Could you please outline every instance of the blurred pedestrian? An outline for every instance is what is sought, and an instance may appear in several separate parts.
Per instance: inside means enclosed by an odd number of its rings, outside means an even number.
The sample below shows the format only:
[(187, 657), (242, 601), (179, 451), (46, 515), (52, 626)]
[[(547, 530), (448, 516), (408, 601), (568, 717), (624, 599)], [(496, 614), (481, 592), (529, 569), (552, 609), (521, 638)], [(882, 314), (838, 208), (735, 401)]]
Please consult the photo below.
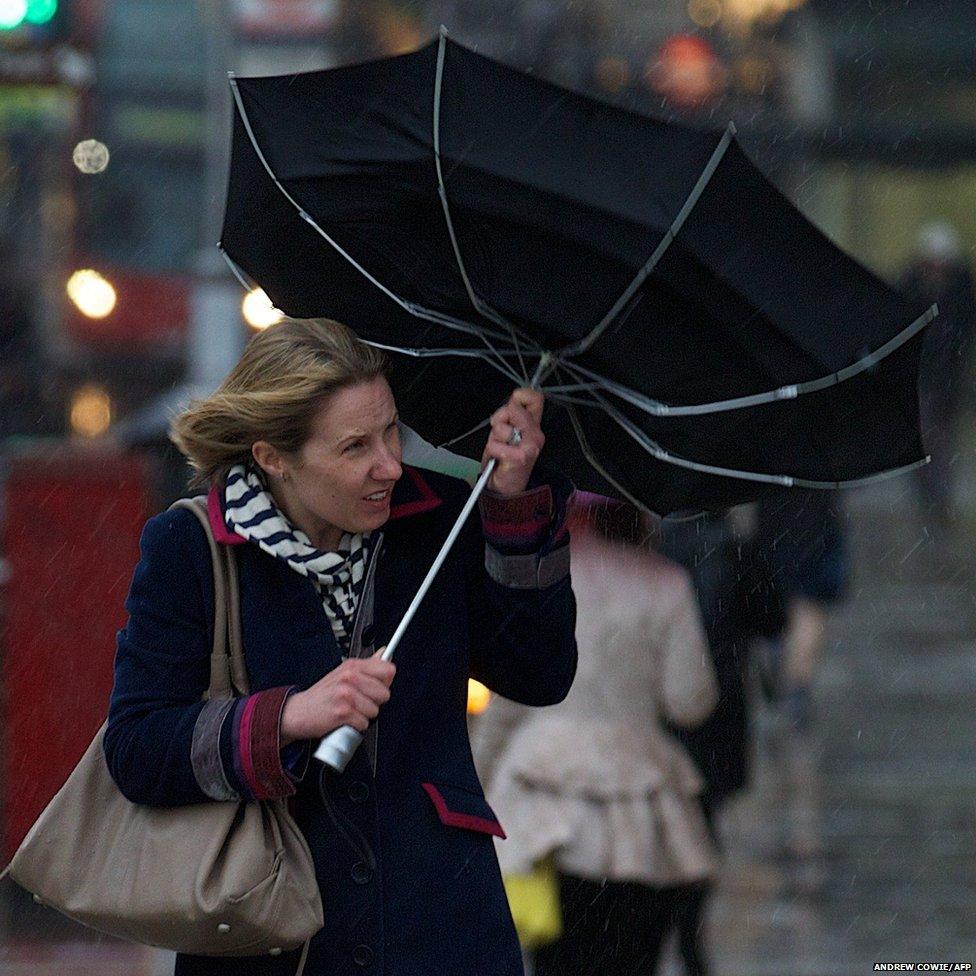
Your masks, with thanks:
[[(750, 709), (746, 678), (752, 637), (776, 627), (767, 591), (750, 573), (741, 537), (730, 516), (714, 513), (687, 520), (664, 520), (660, 525), (660, 552), (688, 571), (701, 615), (718, 686), (718, 703), (705, 721), (696, 726), (668, 725), (668, 731), (683, 744), (703, 776), (705, 783), (700, 799), (714, 842), (721, 849), (717, 818), (725, 802), (748, 785), (751, 753)], [(703, 897), (699, 916), (687, 915), (680, 919), (678, 947), (687, 972), (695, 972), (696, 960), (702, 957), (702, 921), (708, 905)]]
[(973, 382), (970, 362), (976, 309), (972, 276), (957, 230), (946, 221), (933, 221), (920, 230), (912, 257), (899, 282), (900, 289), (920, 308), (937, 302), (940, 314), (928, 328), (923, 347), (919, 387), (923, 442), (931, 456), (930, 464), (919, 469), (916, 479), (920, 508), (936, 532), (947, 529), (952, 519), (952, 490), (957, 418), (962, 407), (973, 407)]
[[(685, 571), (649, 548), (647, 521), (632, 505), (593, 498), (575, 508), (571, 524), (574, 589), (577, 593), (579, 665), (577, 679), (565, 702), (537, 713), (497, 700), (479, 720), (475, 741), (480, 770), (488, 777), (488, 795), (506, 828), (508, 839), (498, 847), (503, 873), (523, 876), (551, 858), (558, 870), (563, 936), (536, 953), (536, 976), (646, 976), (654, 972), (663, 941), (687, 917), (696, 918), (718, 863), (699, 800), (704, 781), (685, 751), (661, 726), (662, 719), (685, 726), (702, 722), (715, 706), (717, 686), (694, 593)], [(699, 976), (708, 970), (702, 955), (689, 972)]]
[(747, 785), (749, 774), (749, 713), (746, 683), (750, 638), (769, 625), (756, 617), (768, 613), (768, 601), (760, 591), (749, 592), (750, 582), (740, 537), (728, 516), (712, 513), (693, 520), (664, 520), (660, 526), (660, 549), (662, 554), (688, 571), (697, 600), (719, 689), (717, 706), (702, 724), (687, 728), (675, 727), (671, 730), (687, 748), (707, 783), (702, 797), (710, 816), (730, 797)]
[(849, 557), (841, 498), (837, 492), (793, 490), (773, 492), (758, 501), (751, 553), (760, 574), (770, 583), (769, 599), (784, 610), (779, 629), (770, 633), (762, 651), (768, 697), (781, 705), (790, 725), (799, 730), (808, 728), (814, 716), (813, 685), (822, 654), (830, 608), (844, 598), (849, 588)]

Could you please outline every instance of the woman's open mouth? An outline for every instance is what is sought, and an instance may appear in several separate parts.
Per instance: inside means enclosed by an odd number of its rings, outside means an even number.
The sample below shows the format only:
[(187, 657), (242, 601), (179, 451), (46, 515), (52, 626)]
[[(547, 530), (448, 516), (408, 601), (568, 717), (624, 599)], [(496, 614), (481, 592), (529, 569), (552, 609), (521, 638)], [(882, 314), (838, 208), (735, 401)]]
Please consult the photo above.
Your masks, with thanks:
[(362, 499), (372, 506), (382, 506), (389, 502), (392, 491), (392, 487), (384, 490), (373, 493)]

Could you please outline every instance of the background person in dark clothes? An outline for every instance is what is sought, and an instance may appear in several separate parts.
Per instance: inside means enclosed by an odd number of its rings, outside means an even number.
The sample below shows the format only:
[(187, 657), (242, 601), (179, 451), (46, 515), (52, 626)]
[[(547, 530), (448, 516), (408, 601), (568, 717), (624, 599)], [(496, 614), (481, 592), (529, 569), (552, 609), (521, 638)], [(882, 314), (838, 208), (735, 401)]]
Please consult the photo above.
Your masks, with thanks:
[(970, 363), (976, 305), (972, 277), (955, 228), (942, 220), (925, 225), (919, 233), (913, 257), (898, 283), (905, 295), (920, 308), (937, 301), (941, 313), (928, 328), (923, 350), (919, 387), (923, 441), (931, 456), (931, 463), (918, 470), (916, 481), (922, 514), (937, 532), (948, 527), (952, 517), (952, 479), (955, 456), (955, 428), (960, 409), (973, 401)]
[(769, 602), (774, 611), (784, 611), (778, 628), (774, 622), (766, 634), (765, 686), (769, 698), (782, 703), (789, 723), (799, 730), (808, 726), (813, 716), (812, 688), (823, 647), (829, 608), (845, 597), (849, 586), (849, 560), (840, 495), (836, 492), (791, 490), (774, 492), (757, 502), (755, 528), (751, 542), (752, 572), (767, 583)]
[[(743, 549), (728, 518), (718, 514), (687, 521), (662, 521), (660, 528), (660, 551), (689, 572), (698, 602), (719, 688), (719, 700), (712, 714), (697, 728), (668, 727), (670, 732), (685, 746), (707, 783), (700, 797), (705, 815), (716, 841), (715, 817), (722, 804), (748, 784), (750, 751), (749, 712), (745, 680), (750, 636), (767, 628), (765, 621), (770, 609), (769, 596), (759, 581), (754, 581), (746, 572)], [(703, 898), (695, 915), (684, 915), (679, 921), (679, 951), (687, 972), (694, 972), (695, 961), (700, 958), (705, 904)]]

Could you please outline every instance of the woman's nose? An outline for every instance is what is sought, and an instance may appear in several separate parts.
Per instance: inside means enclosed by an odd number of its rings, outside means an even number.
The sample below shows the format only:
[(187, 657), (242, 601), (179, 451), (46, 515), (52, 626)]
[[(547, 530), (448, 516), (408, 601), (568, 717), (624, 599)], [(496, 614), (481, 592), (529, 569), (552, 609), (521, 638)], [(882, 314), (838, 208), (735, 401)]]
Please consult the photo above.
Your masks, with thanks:
[(384, 447), (383, 456), (379, 458), (371, 473), (374, 480), (379, 481), (394, 481), (399, 479), (402, 473), (402, 467), (400, 458), (398, 453)]

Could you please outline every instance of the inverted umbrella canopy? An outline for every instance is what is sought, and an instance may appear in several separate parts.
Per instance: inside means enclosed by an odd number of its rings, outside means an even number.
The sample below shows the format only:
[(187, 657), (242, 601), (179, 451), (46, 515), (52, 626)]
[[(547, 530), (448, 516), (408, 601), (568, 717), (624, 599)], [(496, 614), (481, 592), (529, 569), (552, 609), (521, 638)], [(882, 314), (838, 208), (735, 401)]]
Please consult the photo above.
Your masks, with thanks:
[(364, 340), (395, 350), (394, 387), (401, 413), (429, 442), (480, 455), (487, 418), (517, 384), (538, 384), (547, 394), (545, 454), (580, 487), (629, 498), (658, 513), (728, 507), (776, 486), (838, 487), (924, 463), (918, 430), (917, 375), (923, 328), (938, 310), (915, 308), (835, 246), (777, 191), (741, 150), (733, 131), (699, 131), (626, 112), (513, 70), (442, 36), (411, 54), (332, 70), (268, 78), (232, 78), (236, 109), (228, 197), (221, 247), (244, 282), (255, 282), (290, 317), (333, 317), (351, 326)]

